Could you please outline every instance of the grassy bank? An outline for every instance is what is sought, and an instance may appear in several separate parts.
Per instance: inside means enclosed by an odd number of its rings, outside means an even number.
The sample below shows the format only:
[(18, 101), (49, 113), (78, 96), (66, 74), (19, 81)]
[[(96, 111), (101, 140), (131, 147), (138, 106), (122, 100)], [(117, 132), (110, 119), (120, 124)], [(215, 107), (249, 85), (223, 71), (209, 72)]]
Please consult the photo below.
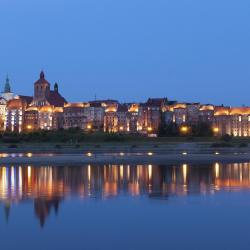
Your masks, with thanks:
[(111, 134), (101, 133), (84, 133), (78, 129), (69, 129), (71, 130), (48, 131), (42, 131), (31, 133), (23, 133), (19, 134), (9, 133), (0, 134), (0, 151), (3, 152), (18, 152), (26, 151), (24, 152), (32, 151), (37, 152), (41, 151), (72, 152), (90, 151), (101, 152), (108, 152), (123, 151), (127, 152), (154, 151), (159, 151), (161, 152), (175, 150), (180, 148), (180, 150), (199, 149), (210, 149), (212, 150), (218, 148), (248, 148), (248, 143), (250, 146), (250, 138), (239, 138), (225, 137), (221, 138), (215, 137), (189, 137), (191, 136), (183, 137), (179, 136), (173, 137), (160, 137), (154, 138), (138, 135)]

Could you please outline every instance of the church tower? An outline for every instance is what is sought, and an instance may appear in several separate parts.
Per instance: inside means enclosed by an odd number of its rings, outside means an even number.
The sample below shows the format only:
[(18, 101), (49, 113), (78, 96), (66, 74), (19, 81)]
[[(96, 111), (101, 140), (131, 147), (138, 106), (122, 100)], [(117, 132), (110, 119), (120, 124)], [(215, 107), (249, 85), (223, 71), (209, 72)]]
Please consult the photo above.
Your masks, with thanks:
[(10, 81), (9, 80), (8, 76), (7, 76), (4, 88), (4, 93), (11, 93)]
[(7, 75), (3, 91), (4, 92), (0, 93), (1, 98), (2, 97), (7, 101), (8, 101), (14, 98), (14, 94), (11, 92), (10, 81), (8, 76)]
[(43, 71), (41, 71), (39, 80), (34, 83), (34, 104), (37, 106), (42, 106), (47, 105), (48, 100), (50, 93), (50, 83), (45, 79), (45, 75)]

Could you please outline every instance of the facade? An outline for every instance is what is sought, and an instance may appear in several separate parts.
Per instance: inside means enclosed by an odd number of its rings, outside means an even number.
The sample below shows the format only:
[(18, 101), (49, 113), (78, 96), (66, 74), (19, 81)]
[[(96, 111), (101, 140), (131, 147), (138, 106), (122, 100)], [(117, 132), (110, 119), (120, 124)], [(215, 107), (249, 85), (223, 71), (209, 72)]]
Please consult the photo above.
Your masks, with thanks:
[(213, 126), (217, 129), (218, 133), (218, 135), (224, 135), (226, 134), (231, 135), (237, 137), (246, 137), (250, 136), (250, 108), (248, 107), (231, 108), (229, 107), (215, 107), (214, 121)]
[(39, 115), (39, 112), (37, 107), (28, 107), (24, 112), (24, 117), (25, 125), (23, 129), (26, 132), (34, 131), (39, 129), (38, 119)]
[(150, 98), (146, 103), (142, 104), (140, 104), (138, 114), (139, 112), (138, 123), (138, 131), (145, 134), (157, 134), (162, 120), (162, 111), (163, 109), (166, 105), (168, 101), (167, 98)]
[(117, 128), (120, 133), (125, 133), (130, 131), (130, 127), (128, 107), (126, 104), (119, 104), (117, 108), (117, 113), (116, 111), (117, 116), (117, 120), (118, 124), (117, 123)]
[(116, 104), (112, 104), (114, 105), (110, 105), (105, 109), (104, 124), (104, 132), (113, 133), (119, 132), (118, 131), (118, 120), (117, 113), (118, 105)]
[(91, 103), (90, 101), (88, 107), (86, 107), (85, 111), (87, 119), (88, 126), (92, 128), (92, 130), (94, 130), (98, 131), (103, 130), (104, 118), (105, 113), (105, 109), (107, 106), (107, 104), (103, 101), (92, 101)]
[(32, 97), (24, 96), (18, 96), (18, 97), (9, 101), (8, 100), (7, 107), (5, 122), (5, 128), (7, 131), (20, 133), (21, 132), (24, 130), (25, 126), (24, 112), (28, 107), (32, 100)]
[(187, 103), (186, 107), (187, 113), (187, 124), (192, 125), (197, 124), (199, 121), (199, 115), (200, 103)]
[(63, 109), (63, 124), (64, 129), (75, 128), (86, 129), (87, 127), (87, 118), (85, 114), (85, 106), (87, 106), (83, 103), (68, 103), (70, 104), (66, 104)]
[(187, 105), (185, 104), (179, 103), (181, 104), (178, 104), (174, 105), (172, 109), (173, 111), (173, 122), (177, 124), (177, 125), (181, 125), (187, 122)]
[(138, 104), (132, 103), (134, 104), (129, 104), (128, 107), (128, 115), (129, 131), (131, 133), (138, 133), (139, 123), (138, 124), (139, 112), (139, 104)]
[(199, 111), (199, 122), (205, 123), (212, 124), (214, 119), (214, 106), (212, 105), (201, 105)]

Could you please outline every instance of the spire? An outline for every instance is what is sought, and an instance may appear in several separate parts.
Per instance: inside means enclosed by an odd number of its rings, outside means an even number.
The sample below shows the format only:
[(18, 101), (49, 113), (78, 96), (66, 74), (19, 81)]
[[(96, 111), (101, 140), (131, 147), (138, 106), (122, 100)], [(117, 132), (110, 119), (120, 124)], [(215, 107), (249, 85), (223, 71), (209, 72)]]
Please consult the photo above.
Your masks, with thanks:
[(58, 92), (58, 83), (55, 83), (54, 86), (54, 91), (57, 92)]
[(10, 82), (8, 77), (7, 75), (4, 89), (4, 93), (10, 93), (11, 91)]
[(40, 79), (44, 79), (45, 77), (44, 71), (42, 70), (40, 74)]

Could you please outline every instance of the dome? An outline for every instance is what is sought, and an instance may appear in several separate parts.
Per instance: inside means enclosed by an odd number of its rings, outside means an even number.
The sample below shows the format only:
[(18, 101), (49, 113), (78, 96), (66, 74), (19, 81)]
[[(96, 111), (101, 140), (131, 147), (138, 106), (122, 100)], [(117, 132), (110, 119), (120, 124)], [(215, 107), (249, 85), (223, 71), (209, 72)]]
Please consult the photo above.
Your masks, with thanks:
[(39, 84), (43, 84), (50, 85), (50, 83), (45, 79), (45, 75), (43, 71), (41, 71), (40, 76), (40, 77), (35, 83), (35, 85)]

